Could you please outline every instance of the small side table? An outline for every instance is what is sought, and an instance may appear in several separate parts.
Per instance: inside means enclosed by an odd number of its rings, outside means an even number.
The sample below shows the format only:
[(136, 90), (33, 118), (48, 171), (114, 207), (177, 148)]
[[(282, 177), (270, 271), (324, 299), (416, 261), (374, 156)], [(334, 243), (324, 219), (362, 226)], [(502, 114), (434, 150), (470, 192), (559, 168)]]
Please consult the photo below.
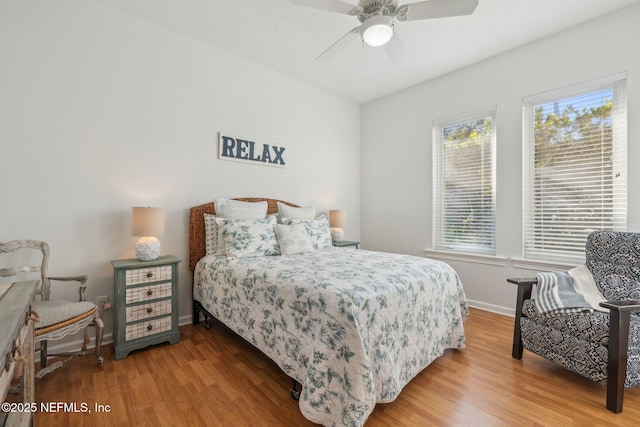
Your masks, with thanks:
[(343, 241), (341, 242), (332, 242), (332, 245), (336, 247), (350, 247), (352, 246), (356, 248), (354, 249), (358, 249), (360, 242), (354, 241)]
[(115, 317), (113, 338), (115, 350), (115, 358), (120, 359), (126, 357), (133, 350), (164, 342), (177, 343), (181, 337), (178, 327), (178, 264), (182, 261), (174, 256), (169, 255), (160, 257), (152, 261), (141, 261), (136, 259), (118, 260), (111, 261), (114, 269)]

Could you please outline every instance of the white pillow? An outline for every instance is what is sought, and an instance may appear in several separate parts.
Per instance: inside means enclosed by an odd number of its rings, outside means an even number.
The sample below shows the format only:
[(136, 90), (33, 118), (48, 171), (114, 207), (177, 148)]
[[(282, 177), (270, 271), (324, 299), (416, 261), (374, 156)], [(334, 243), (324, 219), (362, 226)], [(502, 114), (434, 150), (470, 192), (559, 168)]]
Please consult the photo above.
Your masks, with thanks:
[(324, 249), (332, 246), (331, 234), (329, 224), (324, 214), (319, 217), (314, 219), (284, 218), (282, 219), (282, 223), (287, 225), (292, 224), (302, 224), (305, 226), (307, 233), (311, 240), (313, 248), (316, 250), (320, 249)]
[(294, 224), (288, 225), (276, 224), (274, 227), (275, 232), (279, 245), (281, 255), (289, 255), (307, 252), (312, 252), (314, 249), (305, 227), (303, 224)]
[(206, 255), (210, 255), (215, 254), (217, 249), (218, 235), (218, 229), (217, 224), (215, 220), (216, 216), (214, 215), (204, 213), (205, 235), (205, 239)]
[(279, 255), (279, 245), (274, 231), (275, 217), (270, 217), (262, 219), (237, 219), (215, 218), (219, 229), (219, 242), (218, 246), (220, 249), (220, 240), (224, 241), (224, 256), (238, 258), (247, 257), (268, 256)]
[(313, 206), (303, 207), (293, 207), (277, 201), (278, 217), (280, 223), (283, 218), (291, 218), (312, 219), (316, 217), (315, 209)]
[(265, 218), (269, 204), (265, 201), (261, 202), (248, 202), (226, 199), (214, 199), (214, 205), (216, 216), (231, 219), (258, 219)]

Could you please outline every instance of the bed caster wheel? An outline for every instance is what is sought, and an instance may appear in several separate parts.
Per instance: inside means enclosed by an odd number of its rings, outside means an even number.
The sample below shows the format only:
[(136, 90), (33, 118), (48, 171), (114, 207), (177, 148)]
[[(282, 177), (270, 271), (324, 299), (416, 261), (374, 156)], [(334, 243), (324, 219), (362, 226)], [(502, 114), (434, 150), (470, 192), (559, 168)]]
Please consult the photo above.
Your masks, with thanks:
[(103, 367), (104, 361), (104, 357), (99, 357), (97, 361), (97, 363), (99, 367)]
[(207, 330), (211, 329), (211, 325), (209, 319), (207, 319), (209, 318), (205, 319), (205, 325), (204, 325)]

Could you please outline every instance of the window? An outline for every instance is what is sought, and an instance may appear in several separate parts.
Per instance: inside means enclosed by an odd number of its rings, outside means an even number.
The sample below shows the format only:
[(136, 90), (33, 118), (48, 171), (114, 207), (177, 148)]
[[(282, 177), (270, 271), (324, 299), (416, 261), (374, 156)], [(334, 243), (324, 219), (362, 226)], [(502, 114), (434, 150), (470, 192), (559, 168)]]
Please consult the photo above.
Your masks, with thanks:
[(433, 219), (434, 248), (472, 253), (495, 254), (495, 106), (493, 108), (433, 122), (433, 198)]
[(625, 230), (627, 219), (627, 170), (626, 75), (621, 74), (600, 80), (523, 99), (523, 115), (524, 223), (523, 228), (524, 258), (579, 263), (584, 261), (584, 247), (587, 235), (594, 230)]

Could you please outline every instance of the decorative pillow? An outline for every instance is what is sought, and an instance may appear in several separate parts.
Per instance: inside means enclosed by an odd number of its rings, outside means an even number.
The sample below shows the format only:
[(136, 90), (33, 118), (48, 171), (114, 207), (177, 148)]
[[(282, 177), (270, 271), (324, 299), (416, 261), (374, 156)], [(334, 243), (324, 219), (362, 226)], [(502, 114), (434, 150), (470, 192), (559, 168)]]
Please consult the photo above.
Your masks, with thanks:
[(302, 224), (305, 226), (307, 233), (311, 240), (314, 249), (324, 249), (332, 246), (332, 243), (329, 224), (324, 214), (319, 217), (314, 219), (284, 218), (282, 219), (282, 223), (287, 225), (294, 224)]
[(205, 235), (206, 255), (210, 255), (215, 254), (217, 250), (218, 236), (218, 229), (217, 224), (215, 220), (216, 216), (214, 215), (204, 213), (204, 217), (205, 231)]
[(269, 204), (265, 201), (261, 202), (248, 202), (226, 199), (215, 199), (214, 202), (215, 211), (217, 216), (230, 219), (260, 219), (265, 218)]
[(311, 219), (315, 218), (315, 209), (313, 206), (303, 207), (292, 207), (287, 205), (277, 201), (278, 215), (279, 222), (282, 222), (282, 218), (290, 218)]
[(215, 218), (219, 229), (219, 241), (218, 248), (220, 248), (220, 240), (224, 241), (224, 254), (228, 257), (235, 257), (239, 258), (246, 257), (268, 256), (279, 255), (279, 245), (274, 231), (275, 217), (260, 219), (237, 219)]
[(275, 232), (279, 245), (281, 255), (289, 255), (313, 251), (314, 249), (305, 227), (303, 224), (294, 224), (288, 225), (276, 224), (274, 227)]

